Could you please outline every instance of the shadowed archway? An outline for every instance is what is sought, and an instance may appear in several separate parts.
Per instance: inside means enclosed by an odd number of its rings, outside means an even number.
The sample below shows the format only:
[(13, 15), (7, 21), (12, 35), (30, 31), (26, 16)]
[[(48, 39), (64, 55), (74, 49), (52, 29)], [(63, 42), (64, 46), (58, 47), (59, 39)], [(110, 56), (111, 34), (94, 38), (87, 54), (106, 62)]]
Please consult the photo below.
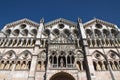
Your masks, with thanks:
[(68, 73), (62, 72), (58, 72), (60, 73), (57, 73), (50, 78), (50, 80), (75, 80), (73, 76)]

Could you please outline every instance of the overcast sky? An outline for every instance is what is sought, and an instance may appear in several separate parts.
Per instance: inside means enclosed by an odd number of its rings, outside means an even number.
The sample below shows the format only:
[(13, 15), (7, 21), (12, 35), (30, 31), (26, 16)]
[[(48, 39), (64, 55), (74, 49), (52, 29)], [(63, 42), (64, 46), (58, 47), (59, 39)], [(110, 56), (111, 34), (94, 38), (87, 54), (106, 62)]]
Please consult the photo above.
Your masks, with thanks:
[(120, 0), (0, 0), (0, 29), (4, 27), (4, 25), (17, 20), (24, 19), (22, 18), (27, 18), (34, 21), (39, 23), (39, 22), (42, 17), (46, 20), (44, 21), (47, 22), (61, 17), (72, 21), (76, 22), (78, 17), (82, 18), (83, 22), (89, 21), (95, 17), (112, 23), (117, 24), (119, 27), (120, 25)]

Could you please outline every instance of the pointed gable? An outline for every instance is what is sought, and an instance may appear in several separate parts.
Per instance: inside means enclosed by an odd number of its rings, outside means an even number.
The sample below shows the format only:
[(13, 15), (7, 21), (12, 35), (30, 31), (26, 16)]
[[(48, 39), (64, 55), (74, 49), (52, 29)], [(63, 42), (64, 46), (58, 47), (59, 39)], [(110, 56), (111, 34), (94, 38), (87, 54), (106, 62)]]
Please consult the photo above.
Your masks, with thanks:
[(39, 27), (39, 24), (33, 21), (26, 18), (20, 20), (7, 24), (6, 27), (8, 28), (21, 24), (26, 24), (24, 23), (37, 27)]
[(78, 25), (74, 22), (67, 20), (63, 18), (59, 18), (59, 19), (54, 20), (45, 24), (46, 27), (51, 26), (57, 24), (61, 23), (59, 24), (63, 23), (61, 24), (66, 24), (71, 26), (75, 26)]
[(116, 25), (102, 20), (95, 18), (83, 24), (84, 26), (84, 28), (90, 25), (98, 23), (96, 24), (100, 24), (108, 26), (112, 28), (116, 28)]

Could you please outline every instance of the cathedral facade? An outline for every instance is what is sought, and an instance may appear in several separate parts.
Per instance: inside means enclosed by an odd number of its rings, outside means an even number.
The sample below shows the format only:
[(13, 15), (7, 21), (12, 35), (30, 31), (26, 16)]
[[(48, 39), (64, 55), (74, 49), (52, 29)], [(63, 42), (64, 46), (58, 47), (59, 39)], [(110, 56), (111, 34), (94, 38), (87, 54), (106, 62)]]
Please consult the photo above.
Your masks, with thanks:
[(61, 18), (45, 23), (43, 18), (40, 20), (40, 24), (35, 22), (25, 18), (26, 19), (19, 20), (5, 25), (1, 31), (0, 32), (0, 80), (120, 80), (120, 30), (117, 25), (98, 19), (93, 19), (87, 22), (83, 23), (81, 19), (79, 17), (77, 22), (74, 22)]

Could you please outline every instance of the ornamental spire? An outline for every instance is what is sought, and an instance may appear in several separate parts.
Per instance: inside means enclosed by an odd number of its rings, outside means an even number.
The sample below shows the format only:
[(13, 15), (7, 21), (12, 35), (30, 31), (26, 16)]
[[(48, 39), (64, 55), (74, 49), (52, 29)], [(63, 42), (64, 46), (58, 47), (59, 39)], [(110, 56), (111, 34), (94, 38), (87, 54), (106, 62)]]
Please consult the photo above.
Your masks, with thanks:
[(81, 23), (82, 23), (82, 19), (78, 17), (78, 22)]
[(44, 19), (43, 17), (40, 21), (40, 23), (44, 23)]

